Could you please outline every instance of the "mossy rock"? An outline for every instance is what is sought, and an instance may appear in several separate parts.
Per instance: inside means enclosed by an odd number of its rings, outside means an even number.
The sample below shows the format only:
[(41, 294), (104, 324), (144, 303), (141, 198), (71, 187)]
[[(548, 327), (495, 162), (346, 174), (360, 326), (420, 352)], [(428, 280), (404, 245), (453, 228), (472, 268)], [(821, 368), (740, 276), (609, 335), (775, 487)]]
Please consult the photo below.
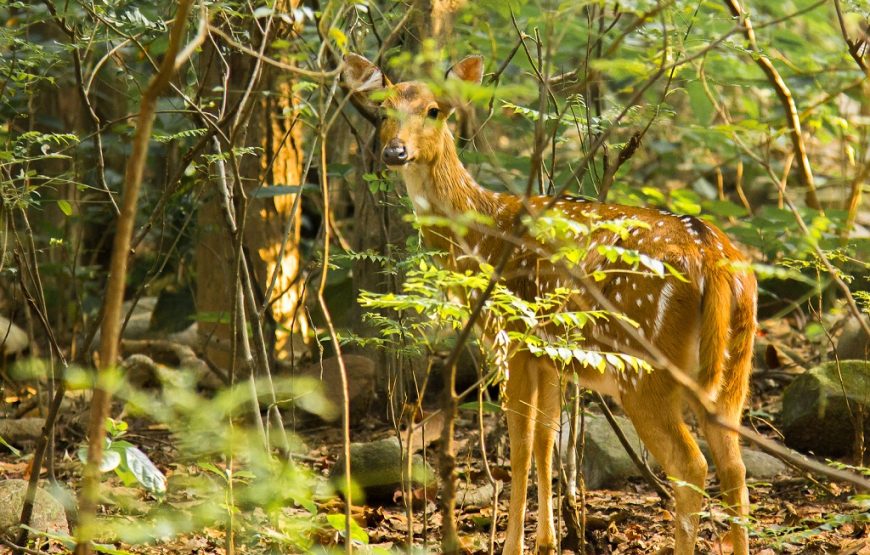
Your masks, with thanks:
[[(40, 486), (36, 492), (30, 526), (36, 530), (65, 535), (69, 534), (69, 530), (64, 507), (59, 501)], [(0, 533), (5, 534), (17, 531), (21, 511), (28, 485), (27, 481), (19, 479), (0, 480)]]
[[(350, 447), (351, 469), (352, 479), (357, 490), (353, 491), (353, 500), (355, 504), (362, 501), (359, 497), (360, 493), (364, 494), (366, 503), (391, 502), (395, 493), (408, 485), (407, 468), (406, 463), (403, 459), (403, 451), (396, 437), (364, 443), (352, 443)], [(434, 471), (420, 455), (414, 455), (412, 459), (410, 486), (415, 489), (422, 487), (432, 487), (437, 483)], [(345, 463), (344, 457), (340, 457), (330, 472), (330, 479), (337, 490), (344, 490), (343, 482)]]
[[(623, 487), (628, 480), (642, 476), (639, 470), (629, 456), (607, 420), (603, 415), (586, 414), (585, 419), (585, 449), (583, 463), (584, 480), (588, 489), (617, 489)], [(631, 421), (625, 417), (615, 416), (616, 421), (630, 444), (638, 454), (643, 452), (644, 447)], [(650, 457), (650, 466), (655, 470), (659, 469), (657, 462)]]
[(838, 457), (851, 454), (855, 435), (855, 422), (859, 409), (864, 411), (864, 436), (870, 438), (870, 365), (867, 361), (851, 360), (821, 364), (799, 376), (784, 390), (781, 422), (786, 444), (801, 451), (827, 456)]

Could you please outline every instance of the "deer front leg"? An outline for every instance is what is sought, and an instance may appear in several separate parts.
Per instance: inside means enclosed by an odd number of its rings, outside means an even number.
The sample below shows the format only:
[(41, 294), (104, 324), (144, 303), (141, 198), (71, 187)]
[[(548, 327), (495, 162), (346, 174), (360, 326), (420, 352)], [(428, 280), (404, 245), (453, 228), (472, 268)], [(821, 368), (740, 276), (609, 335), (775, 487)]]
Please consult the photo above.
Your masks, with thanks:
[(534, 425), (534, 412), (537, 399), (537, 378), (530, 369), (525, 356), (517, 355), (509, 363), (509, 374), (506, 389), (506, 399), (505, 406), (509, 435), (511, 474), (511, 487), (507, 531), (503, 551), (503, 555), (522, 555), (524, 547), (524, 525), (527, 497), (528, 479), (531, 465)]
[(553, 449), (559, 425), (561, 390), (558, 370), (550, 362), (540, 359), (533, 369), (537, 373), (539, 386), (536, 411), (534, 415), (535, 425), (533, 447), (536, 470), (538, 491), (538, 515), (536, 545), (536, 553), (541, 554), (555, 553), (557, 545), (553, 511), (552, 480), (552, 467)]

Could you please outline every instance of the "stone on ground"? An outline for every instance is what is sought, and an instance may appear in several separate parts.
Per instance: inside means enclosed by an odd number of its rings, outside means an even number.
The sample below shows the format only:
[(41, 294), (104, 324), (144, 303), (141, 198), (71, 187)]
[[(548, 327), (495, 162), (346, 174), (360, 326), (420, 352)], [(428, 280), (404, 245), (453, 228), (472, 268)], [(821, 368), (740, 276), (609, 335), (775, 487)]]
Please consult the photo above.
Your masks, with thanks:
[[(63, 505), (43, 488), (38, 488), (34, 503), (34, 508), (30, 526), (35, 529), (42, 531), (65, 535), (69, 534), (69, 530), (65, 512)], [(0, 480), (0, 533), (5, 533), (18, 526), (23, 503), (28, 484), (26, 480), (16, 479)]]
[[(366, 414), (374, 398), (376, 373), (375, 364), (372, 360), (364, 356), (348, 354), (342, 356), (348, 380), (348, 393), (351, 418), (357, 420)], [(322, 365), (318, 363), (313, 363), (306, 366), (296, 374), (300, 377), (310, 377), (319, 381), (323, 396), (340, 408), (342, 397), (342, 385), (338, 358), (334, 356), (323, 360)]]
[[(391, 437), (384, 439), (363, 443), (354, 443), (350, 445), (351, 475), (354, 483), (364, 495), (366, 503), (391, 502), (396, 492), (403, 490), (403, 484), (408, 485), (407, 464), (403, 457), (403, 451), (397, 438)], [(410, 482), (411, 488), (430, 487), (436, 482), (435, 473), (420, 455), (413, 455)], [(330, 471), (330, 479), (339, 491), (343, 490), (345, 461), (342, 455)], [(352, 500), (354, 504), (363, 502), (355, 495)]]
[[(587, 489), (618, 489), (630, 480), (643, 479), (642, 475), (625, 450), (604, 415), (586, 414), (586, 438), (583, 469)], [(778, 459), (760, 451), (743, 446), (742, 452), (747, 471), (747, 479), (767, 480), (780, 475), (788, 473), (788, 467)], [(644, 454), (644, 448), (630, 420), (622, 416), (615, 416), (616, 421), (637, 454)], [(701, 450), (708, 462), (710, 471), (714, 470), (715, 466), (706, 441), (702, 438), (697, 438)], [(660, 471), (660, 465), (649, 455), (646, 459), (651, 469), (656, 472)], [(563, 423), (562, 453), (567, 447), (567, 423)]]
[(870, 437), (870, 362), (859, 360), (845, 360), (838, 363), (834, 361), (820, 365), (797, 377), (784, 391), (781, 421), (786, 444), (795, 449), (820, 455), (837, 457), (851, 454), (855, 436), (855, 425), (859, 409), (864, 411), (864, 437)]

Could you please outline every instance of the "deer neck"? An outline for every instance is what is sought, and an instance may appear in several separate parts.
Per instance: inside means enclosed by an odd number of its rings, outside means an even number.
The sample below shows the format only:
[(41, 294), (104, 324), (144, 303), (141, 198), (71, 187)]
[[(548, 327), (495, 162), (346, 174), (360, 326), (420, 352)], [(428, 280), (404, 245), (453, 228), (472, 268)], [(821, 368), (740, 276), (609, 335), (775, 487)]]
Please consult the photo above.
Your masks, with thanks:
[[(516, 207), (515, 199), (509, 195), (492, 192), (479, 185), (462, 164), (456, 151), (452, 136), (445, 129), (441, 155), (431, 162), (416, 162), (402, 168), (402, 177), (417, 215), (431, 215), (444, 217), (455, 221), (456, 217), (469, 212), (474, 212), (489, 217), (499, 229), (509, 225)], [(441, 258), (442, 262), (457, 270), (473, 268), (475, 259), (495, 263), (487, 259), (498, 250), (495, 244), (497, 235), (472, 228), (460, 238), (450, 226), (436, 225), (422, 227), (423, 242), (429, 247), (447, 254), (447, 259)]]
[(432, 161), (420, 162), (413, 162), (401, 169), (401, 174), (416, 213), (420, 215), (435, 215), (453, 217), (472, 211), (495, 218), (499, 215), (499, 195), (480, 186), (465, 168), (459, 158), (450, 132), (445, 129), (442, 138), (441, 154)]

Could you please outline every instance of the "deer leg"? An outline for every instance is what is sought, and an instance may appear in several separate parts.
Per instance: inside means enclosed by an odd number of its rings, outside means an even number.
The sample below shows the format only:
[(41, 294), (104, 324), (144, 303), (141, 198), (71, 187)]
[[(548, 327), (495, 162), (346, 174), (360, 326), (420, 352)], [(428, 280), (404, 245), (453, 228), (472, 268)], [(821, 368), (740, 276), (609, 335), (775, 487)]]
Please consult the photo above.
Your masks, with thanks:
[(686, 486), (675, 485), (674, 492), (676, 510), (674, 555), (692, 555), (694, 551), (700, 512), (703, 502), (702, 493), (707, 470), (707, 463), (696, 442), (690, 433), (682, 417), (682, 402), (678, 394), (646, 391), (642, 389), (627, 398), (623, 398), (625, 411), (631, 419), (640, 437), (645, 445), (662, 466), (667, 475), (690, 485)]
[[(745, 520), (749, 513), (749, 499), (745, 479), (746, 471), (739, 444), (738, 435), (734, 432), (709, 421), (703, 420), (703, 431), (708, 441), (725, 502), (729, 512), (736, 520), (731, 523), (730, 532), (734, 555), (748, 555), (749, 551), (748, 542), (748, 531), (738, 520)], [(720, 416), (728, 422), (734, 425), (739, 425), (739, 410), (729, 414), (720, 407)]]
[(538, 495), (538, 515), (536, 543), (536, 553), (541, 554), (555, 553), (557, 544), (554, 523), (552, 487), (552, 467), (553, 449), (559, 424), (561, 392), (558, 370), (551, 364), (540, 360), (537, 367), (539, 386), (537, 408), (535, 416), (535, 426), (533, 448), (537, 479)]
[(505, 405), (510, 445), (511, 486), (507, 532), (503, 550), (503, 555), (522, 555), (524, 546), (524, 524), (526, 508), (528, 481), (531, 464), (534, 427), (534, 414), (537, 398), (537, 377), (523, 355), (516, 355), (509, 363), (509, 374), (506, 390), (506, 401)]

